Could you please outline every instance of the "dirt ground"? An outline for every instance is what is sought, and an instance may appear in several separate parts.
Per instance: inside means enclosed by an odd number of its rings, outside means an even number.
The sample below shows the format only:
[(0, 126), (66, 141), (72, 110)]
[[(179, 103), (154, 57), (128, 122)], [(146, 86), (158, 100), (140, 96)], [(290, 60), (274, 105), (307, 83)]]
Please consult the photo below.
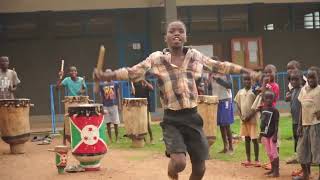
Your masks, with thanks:
[[(26, 142), (26, 154), (18, 155), (9, 155), (9, 146), (2, 141), (0, 141), (0, 180), (7, 180), (69, 180), (73, 179), (80, 180), (88, 180), (92, 179), (99, 180), (111, 179), (120, 180), (167, 180), (166, 172), (168, 160), (163, 154), (161, 154), (149, 151), (133, 150), (128, 150), (110, 149), (102, 160), (102, 167), (101, 171), (95, 172), (85, 172), (72, 174), (68, 173), (61, 175), (57, 174), (57, 170), (55, 166), (54, 158), (55, 154), (46, 150), (52, 148), (59, 143), (54, 140), (52, 144), (48, 145), (37, 145), (31, 142)], [(239, 163), (227, 162), (215, 160), (209, 160), (207, 163), (207, 169), (204, 180), (231, 180), (235, 179), (240, 180), (254, 180), (267, 179), (262, 174), (266, 171), (261, 168), (248, 168), (242, 167)], [(291, 179), (290, 172), (297, 166), (284, 166), (282, 163), (281, 170), (281, 176), (278, 180)], [(186, 170), (180, 174), (181, 180), (187, 180), (191, 170), (189, 160), (188, 162)], [(77, 164), (77, 160), (69, 153), (68, 164)]]

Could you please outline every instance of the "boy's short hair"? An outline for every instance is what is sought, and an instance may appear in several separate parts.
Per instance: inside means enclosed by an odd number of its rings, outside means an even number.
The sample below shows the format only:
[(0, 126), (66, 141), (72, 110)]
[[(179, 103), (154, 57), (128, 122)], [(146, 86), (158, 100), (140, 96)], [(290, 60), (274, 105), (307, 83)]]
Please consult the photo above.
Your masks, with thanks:
[(0, 56), (0, 59), (7, 60), (9, 60), (9, 57), (7, 56)]
[(269, 64), (265, 66), (265, 70), (266, 68), (270, 68), (273, 72), (275, 72), (276, 74), (277, 70), (276, 66), (272, 64)]
[(272, 95), (273, 96), (273, 100), (274, 99), (276, 95), (275, 94), (274, 92), (270, 90), (266, 90), (262, 95), (263, 100), (264, 99), (266, 95)]
[(320, 78), (320, 68), (316, 66), (312, 66), (308, 68), (308, 71), (315, 71), (318, 77)]
[(244, 73), (241, 75), (242, 79), (245, 77), (249, 77), (251, 80), (250, 74), (248, 73)]
[(181, 23), (186, 31), (187, 31), (187, 30), (186, 26), (184, 22), (180, 20), (172, 20), (174, 21), (170, 21), (170, 22), (166, 24), (166, 28), (165, 29), (167, 33), (169, 26), (170, 24), (171, 26), (171, 24), (176, 22)]
[(295, 66), (299, 69), (301, 69), (301, 65), (299, 61), (295, 60), (292, 60), (288, 62), (287, 65), (291, 64)]
[(291, 77), (296, 76), (298, 76), (302, 81), (303, 77), (303, 73), (299, 70), (296, 69), (294, 70), (289, 74), (288, 79), (291, 80)]
[(70, 66), (69, 69), (70, 72), (72, 70), (70, 69), (75, 69), (77, 72), (77, 68), (74, 66)]

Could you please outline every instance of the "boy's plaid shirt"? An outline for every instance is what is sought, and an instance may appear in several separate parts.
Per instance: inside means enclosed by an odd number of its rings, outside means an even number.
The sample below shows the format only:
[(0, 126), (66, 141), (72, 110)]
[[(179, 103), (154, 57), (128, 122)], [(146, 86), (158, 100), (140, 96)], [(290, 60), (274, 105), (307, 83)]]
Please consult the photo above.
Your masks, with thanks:
[(147, 71), (158, 79), (158, 84), (160, 92), (160, 98), (164, 109), (179, 110), (187, 108), (192, 108), (197, 106), (197, 99), (198, 95), (196, 83), (196, 80), (200, 78), (203, 71), (219, 72), (224, 74), (235, 73), (240, 73), (242, 67), (228, 62), (221, 62), (213, 60), (194, 49), (190, 48), (183, 49), (186, 53), (184, 61), (181, 68), (171, 64), (171, 54), (167, 48), (163, 52), (159, 51), (153, 53), (143, 61), (136, 65), (130, 68), (122, 68), (115, 71), (117, 80), (128, 80), (137, 81), (144, 78), (144, 76)]

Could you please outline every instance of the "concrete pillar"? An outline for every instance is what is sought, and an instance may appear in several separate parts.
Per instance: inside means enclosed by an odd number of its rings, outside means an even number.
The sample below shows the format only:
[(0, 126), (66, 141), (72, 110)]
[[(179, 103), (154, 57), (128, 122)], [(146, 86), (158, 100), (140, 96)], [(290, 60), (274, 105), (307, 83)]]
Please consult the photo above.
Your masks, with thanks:
[(164, 0), (165, 9), (166, 23), (168, 23), (172, 21), (177, 20), (177, 11), (176, 0)]

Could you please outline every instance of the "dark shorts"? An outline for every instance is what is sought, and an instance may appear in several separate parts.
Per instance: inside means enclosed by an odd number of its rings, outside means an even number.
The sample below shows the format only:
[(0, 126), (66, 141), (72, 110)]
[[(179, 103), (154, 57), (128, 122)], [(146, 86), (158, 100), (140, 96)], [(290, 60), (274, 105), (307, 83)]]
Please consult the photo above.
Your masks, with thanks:
[(307, 126), (303, 126), (302, 135), (303, 136), (299, 138), (298, 143), (297, 149), (298, 161), (302, 164), (308, 164), (312, 163), (316, 164), (320, 164), (320, 124), (316, 124), (316, 125)]
[(166, 147), (166, 155), (170, 158), (170, 154), (177, 153), (188, 153), (192, 162), (204, 161), (208, 159), (208, 143), (205, 135), (202, 128), (203, 126), (203, 121), (201, 117), (197, 112), (196, 107), (191, 109), (185, 109), (178, 111), (165, 110), (163, 120), (160, 124), (162, 128), (163, 133), (163, 137)]
[(232, 124), (234, 122), (233, 105), (232, 100), (230, 99), (225, 99), (223, 100), (219, 100), (217, 116), (217, 124), (220, 126), (226, 126)]

